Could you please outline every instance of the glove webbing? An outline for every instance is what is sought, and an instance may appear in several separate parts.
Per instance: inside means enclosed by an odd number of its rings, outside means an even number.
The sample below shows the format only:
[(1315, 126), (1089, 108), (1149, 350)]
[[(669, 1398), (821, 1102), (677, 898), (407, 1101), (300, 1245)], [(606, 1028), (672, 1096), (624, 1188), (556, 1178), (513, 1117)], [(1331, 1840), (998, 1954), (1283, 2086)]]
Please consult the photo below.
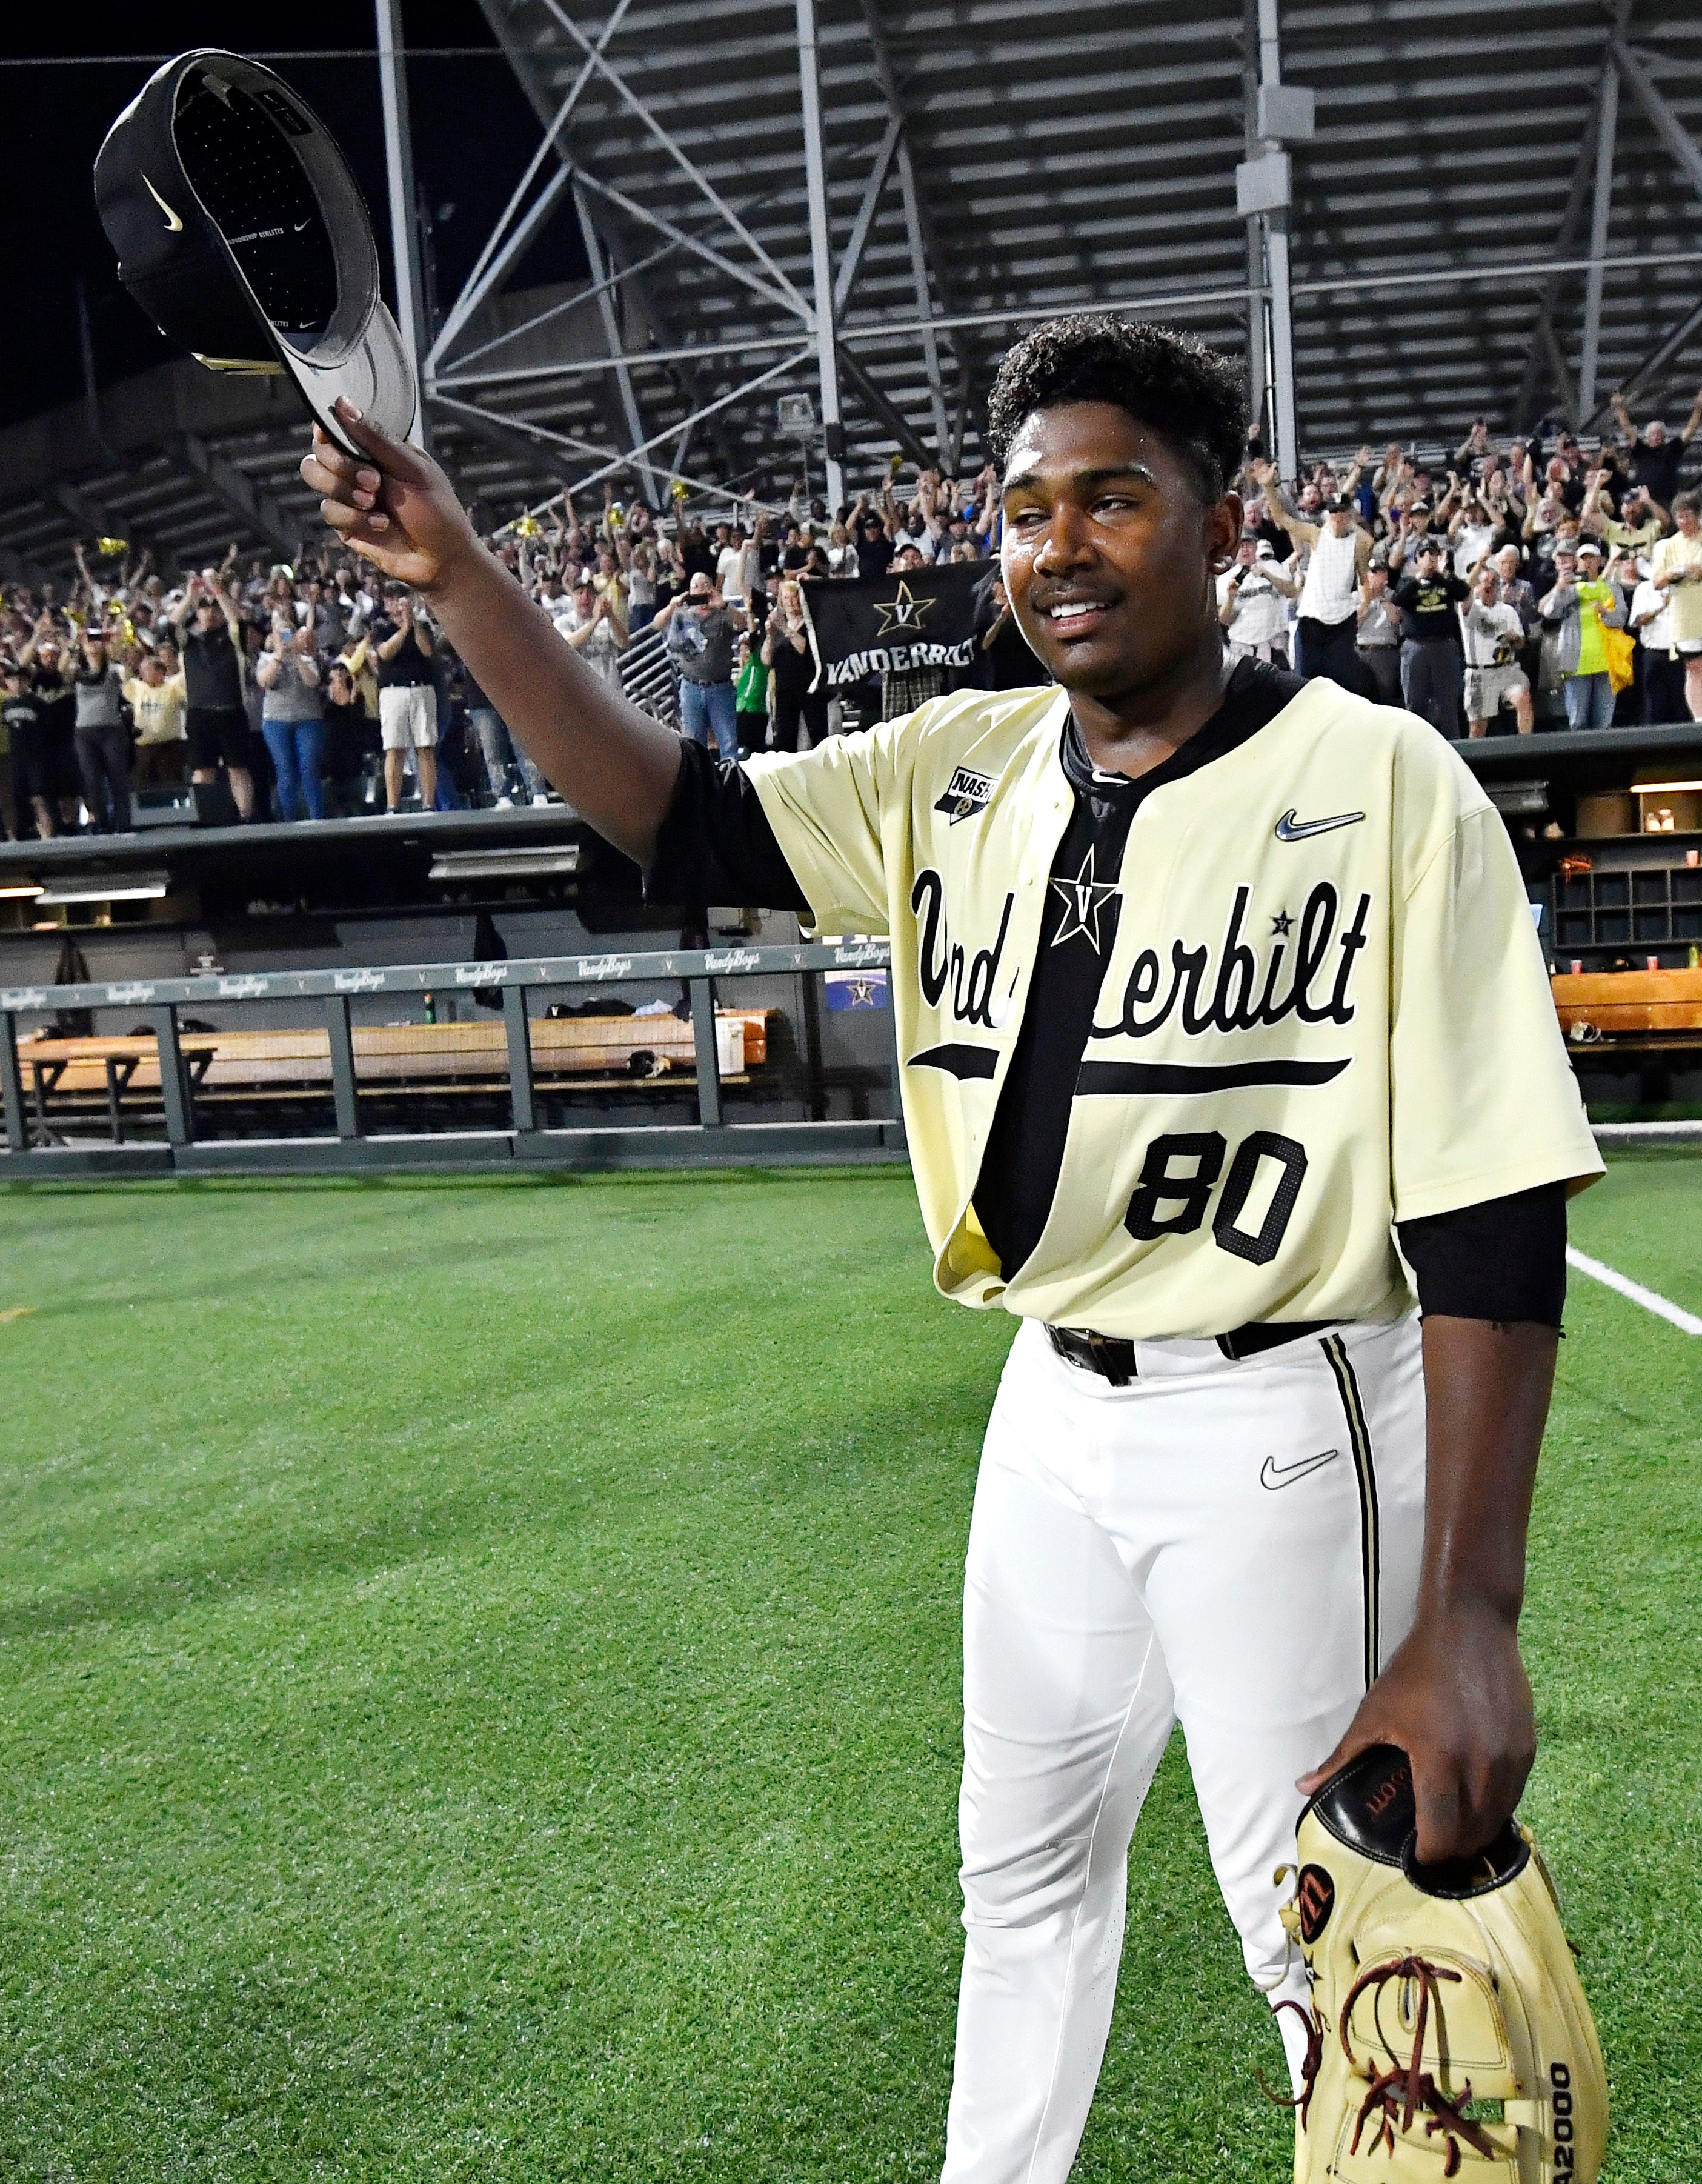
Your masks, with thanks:
[(1443, 2177), (1454, 2177), (1460, 2166), (1460, 2141), (1488, 2157), (1496, 2151), (1479, 2125), (1462, 2113), (1472, 2097), (1470, 2080), (1466, 2080), (1457, 2100), (1450, 2100), (1421, 2067), (1431, 1997), (1443, 1981), (1460, 1981), (1461, 1974), (1438, 1967), (1416, 1955), (1371, 1967), (1360, 1977), (1349, 1993), (1341, 2013), (1339, 2031), (1344, 2054), (1357, 2076), (1371, 2075), (1369, 2065), (1362, 2066), (1354, 2054), (1349, 2034), (1352, 2012), (1359, 1997), (1393, 1980), (1410, 1980), (1418, 1986), (1419, 2000), (1410, 2063), (1372, 2075), (1357, 2117), (1350, 2149), (1357, 2153), (1366, 2123), (1377, 2118), (1371, 2143), (1395, 2151), (1394, 2123), (1397, 2118), (1403, 2133), (1410, 2130), (1416, 2115), (1424, 2114), (1426, 2135), (1443, 2134), (1449, 2148)]

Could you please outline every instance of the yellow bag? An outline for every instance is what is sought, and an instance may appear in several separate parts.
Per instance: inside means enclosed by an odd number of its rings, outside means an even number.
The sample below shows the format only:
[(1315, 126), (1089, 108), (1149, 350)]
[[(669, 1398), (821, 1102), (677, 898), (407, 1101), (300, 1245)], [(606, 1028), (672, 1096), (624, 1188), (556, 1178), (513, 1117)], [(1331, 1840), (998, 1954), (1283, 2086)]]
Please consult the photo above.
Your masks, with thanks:
[(1616, 695), (1632, 684), (1634, 677), (1635, 639), (1629, 632), (1605, 627), (1601, 632), (1611, 688)]

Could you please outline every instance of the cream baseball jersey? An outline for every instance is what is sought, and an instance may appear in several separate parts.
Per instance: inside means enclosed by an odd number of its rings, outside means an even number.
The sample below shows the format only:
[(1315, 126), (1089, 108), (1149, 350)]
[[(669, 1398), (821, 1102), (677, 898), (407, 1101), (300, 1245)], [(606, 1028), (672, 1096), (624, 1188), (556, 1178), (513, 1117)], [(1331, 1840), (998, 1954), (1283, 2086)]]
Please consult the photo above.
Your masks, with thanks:
[(1391, 1225), (1558, 1181), (1581, 1186), (1603, 1170), (1565, 1052), (1525, 889), (1499, 819), (1462, 762), (1427, 723), (1312, 681), (1254, 735), (1188, 775), (1156, 786), (1133, 813), (1118, 871), (1076, 876), (1063, 930), (1107, 934), (1097, 1007), (1076, 1080), (1055, 1191), (1035, 1245), (1008, 1275), (977, 1218), (973, 1195), (1030, 987), (1054, 860), (1074, 805), (1060, 756), (1070, 701), (1061, 690), (958, 694), (870, 732), (746, 766), (763, 812), (820, 929), (889, 933), (903, 1103), (919, 1195), (942, 1292), (961, 1301), (1127, 1338), (1218, 1335), (1254, 1322), (1393, 1318), (1411, 1302)]

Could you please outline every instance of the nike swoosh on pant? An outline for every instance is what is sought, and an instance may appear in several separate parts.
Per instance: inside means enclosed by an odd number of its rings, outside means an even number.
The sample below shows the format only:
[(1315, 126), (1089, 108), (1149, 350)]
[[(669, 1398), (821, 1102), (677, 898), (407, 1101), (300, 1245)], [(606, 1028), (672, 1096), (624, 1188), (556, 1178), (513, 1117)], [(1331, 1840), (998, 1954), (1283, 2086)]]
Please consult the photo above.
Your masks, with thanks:
[(1278, 1466), (1273, 1457), (1265, 1457), (1260, 1474), (1261, 1485), (1270, 1490), (1277, 1490), (1336, 1460), (1340, 1451), (1333, 1448), (1282, 1466)]

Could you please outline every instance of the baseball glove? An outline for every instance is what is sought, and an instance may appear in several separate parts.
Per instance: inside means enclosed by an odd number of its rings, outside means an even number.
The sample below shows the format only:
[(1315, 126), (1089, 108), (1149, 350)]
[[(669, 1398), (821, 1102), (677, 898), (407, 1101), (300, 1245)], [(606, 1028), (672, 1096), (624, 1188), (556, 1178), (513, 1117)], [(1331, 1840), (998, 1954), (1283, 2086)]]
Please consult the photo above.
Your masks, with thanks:
[(1296, 2103), (1295, 2184), (1424, 2184), (1460, 2176), (1468, 2184), (1594, 2184), (1601, 2165), (1607, 2122), (1607, 2089), (1598, 2038), (1561, 1925), (1557, 1896), (1528, 1833), (1513, 1820), (1483, 1852), (1449, 1864), (1423, 1869), (1416, 1863), (1416, 1808), (1409, 1764), (1403, 1752), (1378, 1746), (1342, 1767), (1308, 1803), (1299, 1825), (1295, 1893), (1282, 1916), (1304, 1952), (1313, 1992), (1302, 2092)]

